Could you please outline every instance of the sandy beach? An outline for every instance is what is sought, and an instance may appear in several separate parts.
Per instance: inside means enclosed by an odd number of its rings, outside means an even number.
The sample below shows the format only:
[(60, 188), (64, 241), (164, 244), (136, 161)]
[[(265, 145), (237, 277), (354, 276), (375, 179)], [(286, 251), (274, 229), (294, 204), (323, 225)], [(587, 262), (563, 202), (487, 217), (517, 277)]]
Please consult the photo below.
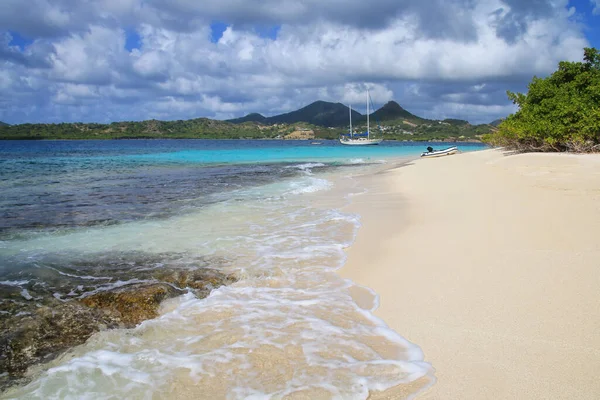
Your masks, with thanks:
[(380, 306), (375, 313), (407, 339), (419, 345), (434, 368), (437, 382), (417, 399), (596, 399), (600, 398), (600, 303), (600, 155), (538, 154), (508, 155), (497, 150), (487, 150), (443, 158), (418, 160), (408, 165), (361, 178), (369, 192), (356, 197), (346, 211), (360, 213), (362, 225), (355, 242), (348, 250), (348, 261), (339, 274), (375, 290), (380, 295)]

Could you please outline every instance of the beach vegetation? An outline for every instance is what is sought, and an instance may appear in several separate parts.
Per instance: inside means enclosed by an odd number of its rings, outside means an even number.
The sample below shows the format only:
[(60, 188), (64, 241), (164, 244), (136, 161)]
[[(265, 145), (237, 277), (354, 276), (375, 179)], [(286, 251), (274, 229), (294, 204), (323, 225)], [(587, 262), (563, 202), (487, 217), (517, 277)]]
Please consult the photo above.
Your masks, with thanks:
[(556, 72), (545, 78), (534, 77), (530, 83), (526, 94), (507, 91), (508, 98), (518, 106), (518, 111), (512, 114), (499, 124), (495, 132), (483, 136), (483, 140), (489, 144), (523, 152), (544, 151), (564, 151), (585, 152), (600, 151), (600, 52), (594, 48), (585, 48), (582, 62), (561, 61)]

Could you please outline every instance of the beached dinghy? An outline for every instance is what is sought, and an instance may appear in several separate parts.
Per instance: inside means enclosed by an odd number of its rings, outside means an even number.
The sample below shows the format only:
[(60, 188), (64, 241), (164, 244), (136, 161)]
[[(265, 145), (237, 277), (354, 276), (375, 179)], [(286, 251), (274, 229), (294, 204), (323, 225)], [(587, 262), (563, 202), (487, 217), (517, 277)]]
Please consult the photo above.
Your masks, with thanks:
[(426, 149), (429, 151), (421, 153), (421, 157), (427, 158), (432, 157), (438, 157), (443, 156), (450, 155), (454, 154), (458, 152), (458, 148), (455, 146), (446, 149), (440, 150), (434, 150), (433, 148), (429, 147)]

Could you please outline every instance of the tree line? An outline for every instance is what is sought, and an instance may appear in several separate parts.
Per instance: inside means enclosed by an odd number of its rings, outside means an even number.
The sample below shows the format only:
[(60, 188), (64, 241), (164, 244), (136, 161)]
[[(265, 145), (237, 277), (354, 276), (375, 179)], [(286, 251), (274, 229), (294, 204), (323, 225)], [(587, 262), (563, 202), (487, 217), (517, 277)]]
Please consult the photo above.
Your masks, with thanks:
[(507, 91), (508, 98), (518, 106), (518, 111), (506, 118), (498, 127), (498, 131), (484, 136), (483, 140), (489, 144), (523, 152), (544, 151), (556, 152), (560, 151), (593, 152), (600, 150), (600, 54), (596, 48), (585, 48), (583, 62), (560, 62), (556, 71), (546, 78), (534, 77), (530, 83), (526, 94)]

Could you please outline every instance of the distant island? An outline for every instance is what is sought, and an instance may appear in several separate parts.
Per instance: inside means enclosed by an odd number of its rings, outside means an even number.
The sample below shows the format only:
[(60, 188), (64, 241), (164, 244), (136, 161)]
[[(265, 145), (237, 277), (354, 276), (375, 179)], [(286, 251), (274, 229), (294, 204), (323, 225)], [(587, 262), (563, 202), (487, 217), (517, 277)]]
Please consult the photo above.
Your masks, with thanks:
[[(205, 118), (199, 118), (187, 120), (165, 121), (156, 120), (115, 122), (108, 124), (93, 123), (23, 124), (14, 125), (0, 124), (0, 139), (114, 139), (143, 138), (204, 139), (337, 139), (340, 134), (348, 130), (348, 108), (345, 104), (320, 101), (316, 101), (298, 110), (270, 117), (255, 113), (248, 114), (244, 117), (224, 121)], [(423, 141), (439, 140), (454, 141), (480, 141), (483, 135), (494, 132), (496, 128), (489, 124), (471, 125), (468, 121), (456, 119), (432, 120), (419, 117), (407, 111), (394, 101), (390, 101), (370, 115), (371, 121), (379, 125), (386, 140)], [(354, 110), (352, 115), (354, 126), (357, 131), (366, 130), (366, 116)]]

